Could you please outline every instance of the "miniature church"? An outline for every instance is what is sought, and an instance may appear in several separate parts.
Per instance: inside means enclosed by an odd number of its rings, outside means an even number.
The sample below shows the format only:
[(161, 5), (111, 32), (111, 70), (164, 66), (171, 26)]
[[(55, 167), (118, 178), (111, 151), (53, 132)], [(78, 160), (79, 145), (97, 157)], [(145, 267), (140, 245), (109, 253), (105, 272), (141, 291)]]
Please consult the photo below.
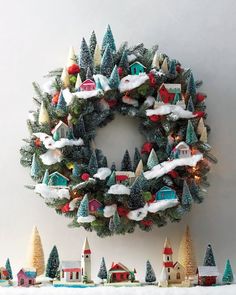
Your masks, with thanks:
[(168, 284), (181, 284), (185, 279), (185, 270), (183, 266), (177, 261), (178, 262), (173, 263), (173, 257), (172, 259), (173, 251), (170, 242), (166, 237), (166, 239), (164, 244), (163, 255), (163, 265), (166, 271)]

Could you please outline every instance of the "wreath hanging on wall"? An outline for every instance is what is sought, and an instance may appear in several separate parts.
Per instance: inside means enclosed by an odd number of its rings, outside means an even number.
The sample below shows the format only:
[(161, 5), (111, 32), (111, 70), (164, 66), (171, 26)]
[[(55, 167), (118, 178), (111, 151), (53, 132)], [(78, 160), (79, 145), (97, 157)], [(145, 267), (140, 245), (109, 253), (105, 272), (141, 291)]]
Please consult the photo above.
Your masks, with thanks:
[[(46, 82), (41, 89), (36, 83), (33, 83), (37, 95), (33, 98), (39, 108), (29, 113), (28, 125), (31, 137), (23, 140), (27, 143), (21, 149), (21, 162), (23, 166), (31, 167), (31, 177), (37, 183), (33, 186), (27, 186), (42, 196), (48, 206), (55, 208), (56, 212), (72, 219), (71, 227), (83, 227), (89, 231), (95, 230), (100, 237), (116, 234), (132, 233), (137, 225), (144, 231), (150, 231), (154, 225), (165, 226), (168, 219), (172, 222), (180, 221), (183, 214), (190, 211), (193, 203), (201, 203), (208, 184), (206, 175), (210, 168), (210, 162), (216, 162), (215, 157), (210, 154), (211, 147), (208, 143), (209, 128), (205, 123), (206, 115), (205, 94), (196, 91), (202, 81), (195, 81), (191, 70), (183, 68), (179, 61), (157, 51), (158, 45), (148, 50), (142, 43), (130, 48), (125, 41), (117, 51), (110, 25), (108, 26), (100, 50), (94, 31), (91, 36), (89, 46), (83, 38), (79, 58), (71, 47), (65, 68), (49, 72)], [(96, 148), (96, 131), (112, 121), (116, 113), (139, 119), (139, 130), (146, 139), (142, 146), (135, 149), (132, 161), (128, 150), (124, 151), (124, 156), (119, 166), (112, 163), (109, 168), (107, 158), (101, 150)]]

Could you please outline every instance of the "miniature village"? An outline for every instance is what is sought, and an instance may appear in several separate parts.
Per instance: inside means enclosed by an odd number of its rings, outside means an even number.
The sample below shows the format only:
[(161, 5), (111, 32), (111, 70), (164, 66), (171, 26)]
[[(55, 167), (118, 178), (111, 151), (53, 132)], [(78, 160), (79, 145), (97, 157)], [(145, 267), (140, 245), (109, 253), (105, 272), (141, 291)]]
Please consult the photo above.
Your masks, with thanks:
[(151, 285), (164, 288), (171, 287), (215, 286), (233, 284), (234, 278), (229, 259), (226, 263), (222, 278), (219, 280), (220, 273), (217, 268), (212, 248), (210, 244), (207, 247), (204, 259), (203, 264), (198, 266), (195, 257), (193, 243), (190, 233), (189, 227), (187, 226), (181, 241), (179, 249), (178, 260), (174, 260), (173, 255), (174, 253), (169, 238), (165, 240), (162, 252), (162, 266), (158, 267), (161, 273), (157, 277), (149, 260), (146, 263), (146, 272), (145, 277), (139, 282), (136, 278), (136, 269), (128, 267), (120, 262), (114, 262), (107, 268), (104, 256), (101, 258), (100, 267), (98, 270), (96, 281), (99, 279), (99, 283), (94, 283), (95, 279), (91, 275), (91, 266), (92, 252), (87, 238), (86, 237), (81, 251), (80, 260), (60, 260), (56, 245), (51, 250), (45, 269), (44, 260), (44, 254), (41, 239), (38, 231), (35, 226), (31, 235), (28, 265), (20, 269), (16, 275), (17, 281), (13, 280), (13, 275), (10, 260), (7, 259), (5, 267), (0, 267), (0, 287), (36, 287), (47, 286), (57, 287), (80, 288), (103, 286), (126, 286), (130, 287), (135, 286), (143, 286)]

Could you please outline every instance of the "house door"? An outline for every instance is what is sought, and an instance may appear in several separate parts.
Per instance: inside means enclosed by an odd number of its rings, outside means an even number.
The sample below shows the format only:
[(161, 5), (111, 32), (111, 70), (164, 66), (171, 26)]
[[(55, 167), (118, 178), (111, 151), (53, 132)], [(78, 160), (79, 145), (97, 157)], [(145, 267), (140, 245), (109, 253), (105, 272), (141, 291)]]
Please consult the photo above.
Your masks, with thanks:
[(112, 275), (112, 282), (116, 282), (117, 281), (116, 276), (116, 274), (114, 272)]
[(31, 279), (28, 281), (30, 286), (32, 284), (32, 280)]
[(20, 285), (24, 285), (24, 279), (22, 277), (20, 280)]

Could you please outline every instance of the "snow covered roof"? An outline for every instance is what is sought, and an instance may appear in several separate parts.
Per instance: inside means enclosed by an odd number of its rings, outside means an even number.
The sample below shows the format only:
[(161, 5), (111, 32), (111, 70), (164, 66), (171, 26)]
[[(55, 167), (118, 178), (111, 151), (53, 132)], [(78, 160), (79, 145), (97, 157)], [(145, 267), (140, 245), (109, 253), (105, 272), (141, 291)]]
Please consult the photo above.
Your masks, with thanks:
[[(111, 272), (122, 272), (120, 271), (130, 272), (130, 271), (126, 266), (119, 262), (120, 263), (112, 263), (112, 265), (110, 269), (108, 270)], [(117, 265), (119, 268), (116, 268)]]
[(199, 266), (198, 269), (198, 275), (202, 277), (209, 276), (217, 276), (219, 275), (218, 268), (215, 266)]
[(184, 141), (182, 141), (174, 147), (176, 148), (174, 149), (180, 149), (184, 148), (185, 149), (189, 149), (188, 143), (187, 145)]
[(49, 178), (54, 175), (55, 175), (55, 174), (60, 176), (65, 179), (69, 181), (69, 179), (60, 173), (56, 171), (52, 173), (49, 175)]
[(163, 84), (165, 87), (168, 91), (168, 92), (173, 93), (181, 93), (181, 84), (172, 84), (164, 83), (159, 87), (161, 88)]
[(119, 85), (119, 89), (121, 93), (126, 92), (124, 91), (129, 91), (138, 87), (145, 83), (149, 78), (149, 76), (145, 73), (141, 73), (138, 75), (128, 75), (122, 78)]
[(37, 272), (36, 274), (36, 269), (32, 267), (26, 267), (22, 268), (19, 272), (20, 273), (21, 271), (24, 272), (27, 277), (32, 278), (36, 278)]
[(61, 263), (60, 268), (64, 270), (69, 269), (79, 269), (81, 266), (81, 261), (61, 261)]
[(136, 64), (138, 64), (144, 68), (146, 68), (143, 64), (137, 61), (133, 62), (129, 67), (131, 67)]
[(59, 128), (62, 126), (66, 127), (64, 128), (69, 128), (67, 124), (66, 124), (62, 121), (61, 121), (52, 129), (51, 133), (54, 134), (57, 130)]

